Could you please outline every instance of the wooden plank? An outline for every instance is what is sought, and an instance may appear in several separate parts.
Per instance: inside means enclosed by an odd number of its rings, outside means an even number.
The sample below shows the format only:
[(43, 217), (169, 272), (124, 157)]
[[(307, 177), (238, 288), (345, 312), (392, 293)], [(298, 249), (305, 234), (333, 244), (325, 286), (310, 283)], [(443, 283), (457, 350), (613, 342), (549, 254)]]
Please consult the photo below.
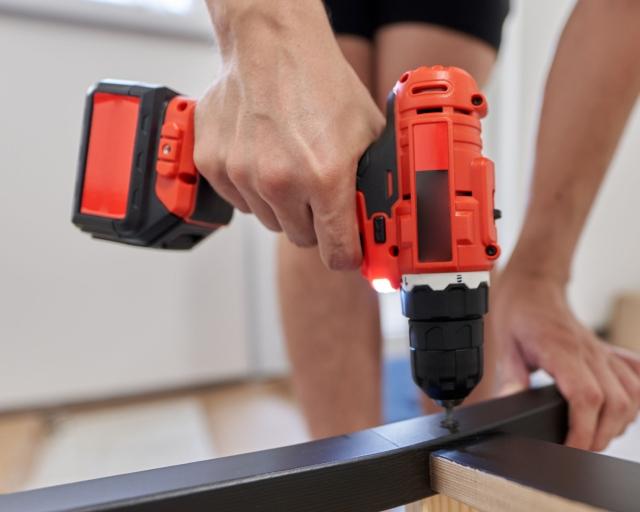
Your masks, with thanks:
[(443, 494), (438, 494), (418, 502), (407, 506), (405, 512), (480, 512), (476, 509), (468, 506), (468, 505)]
[(640, 503), (640, 464), (537, 440), (509, 435), (500, 435), (454, 449), (446, 449), (432, 453), (430, 460), (431, 481), (433, 489), (473, 507), (494, 512), (528, 512), (541, 510), (553, 512), (591, 512), (595, 510), (638, 511)]
[(615, 345), (632, 350), (640, 352), (640, 293), (627, 293), (619, 296), (616, 300), (614, 304), (610, 329), (610, 342)]
[(45, 417), (38, 414), (20, 414), (4, 416), (0, 422), (0, 493), (6, 493), (15, 491), (21, 488), (31, 471), (35, 458), (48, 430)]
[(335, 511), (378, 511), (412, 502), (433, 495), (427, 471), (429, 453), (455, 442), (467, 441), (487, 432), (510, 432), (558, 442), (566, 436), (566, 404), (555, 388), (550, 386), (471, 406), (456, 412), (460, 428), (453, 433), (441, 426), (442, 414), (426, 416), (337, 437), (296, 445), (212, 460), (0, 496), (0, 509), (4, 512), (60, 512), (83, 511), (139, 512), (185, 510), (192, 512), (227, 510), (330, 512)]

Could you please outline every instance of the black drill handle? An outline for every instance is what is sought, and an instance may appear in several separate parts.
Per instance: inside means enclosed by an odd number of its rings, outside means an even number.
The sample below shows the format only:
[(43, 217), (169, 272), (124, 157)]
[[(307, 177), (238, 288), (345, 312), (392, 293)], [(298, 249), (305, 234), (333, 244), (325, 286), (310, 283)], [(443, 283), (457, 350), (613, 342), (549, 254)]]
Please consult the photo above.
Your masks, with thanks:
[[(386, 125), (380, 137), (371, 144), (359, 161), (356, 184), (357, 191), (362, 192), (365, 198), (366, 214), (369, 219), (376, 213), (385, 213), (391, 218), (391, 208), (398, 198), (398, 174), (396, 154), (395, 103), (395, 93), (391, 92), (387, 101), (387, 120)], [(391, 192), (386, 188), (390, 185), (392, 188)], [(389, 180), (388, 174), (392, 174)]]

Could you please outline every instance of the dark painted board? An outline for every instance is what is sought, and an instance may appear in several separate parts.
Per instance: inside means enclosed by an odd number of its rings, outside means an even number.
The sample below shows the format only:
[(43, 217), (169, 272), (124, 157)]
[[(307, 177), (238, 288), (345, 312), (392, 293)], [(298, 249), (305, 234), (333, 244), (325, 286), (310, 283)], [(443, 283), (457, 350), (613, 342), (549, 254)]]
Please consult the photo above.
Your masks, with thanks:
[(550, 386), (473, 406), (457, 411), (460, 427), (458, 432), (452, 433), (440, 426), (442, 414), (421, 417), (350, 434), (297, 445), (217, 459), (0, 496), (0, 512), (66, 512), (75, 511), (161, 512), (174, 510), (205, 511), (303, 511), (308, 512), (377, 511), (418, 500), (431, 495), (427, 469), (429, 453), (454, 443), (471, 440), (489, 432), (508, 432), (556, 442), (562, 441), (566, 433), (566, 404), (554, 387)]
[(575, 449), (538, 440), (516, 436), (495, 436), (479, 442), (465, 445), (455, 449), (445, 449), (432, 453), (431, 457), (439, 457), (536, 489), (605, 510), (625, 512), (637, 512), (640, 508), (640, 464), (590, 452)]

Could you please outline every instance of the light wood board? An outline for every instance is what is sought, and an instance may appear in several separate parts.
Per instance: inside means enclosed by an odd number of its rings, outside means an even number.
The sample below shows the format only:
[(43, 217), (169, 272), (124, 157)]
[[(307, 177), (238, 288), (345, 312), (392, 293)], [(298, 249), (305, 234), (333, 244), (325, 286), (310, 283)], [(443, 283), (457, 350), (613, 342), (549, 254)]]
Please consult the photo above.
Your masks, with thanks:
[(637, 512), (640, 501), (640, 464), (595, 453), (576, 449), (527, 437), (522, 437), (505, 434), (493, 434), (454, 448), (439, 450), (430, 455), (430, 481), (432, 490), (443, 494), (483, 511), (528, 512), (538, 511), (565, 512), (591, 512), (595, 510), (614, 510), (620, 512)]
[[(451, 498), (440, 500), (433, 504), (429, 503), (430, 499), (424, 501), (422, 512), (448, 512), (474, 510), (497, 512), (531, 512), (535, 511), (556, 512), (593, 512), (599, 509), (516, 483), (505, 478), (497, 476), (441, 458), (433, 458), (431, 465), (431, 476), (432, 486), (439, 492), (454, 496), (457, 500)], [(457, 499), (465, 508), (458, 508)], [(441, 507), (441, 501), (444, 501), (444, 508)]]
[(0, 493), (12, 492), (20, 489), (30, 474), (35, 460), (48, 430), (46, 418), (42, 415), (36, 414), (20, 414), (6, 417), (0, 423)]
[(441, 494), (439, 494), (413, 504), (407, 505), (404, 512), (479, 512), (478, 510), (448, 496)]
[(619, 296), (614, 303), (609, 336), (611, 343), (621, 347), (640, 352), (640, 293), (628, 293)]

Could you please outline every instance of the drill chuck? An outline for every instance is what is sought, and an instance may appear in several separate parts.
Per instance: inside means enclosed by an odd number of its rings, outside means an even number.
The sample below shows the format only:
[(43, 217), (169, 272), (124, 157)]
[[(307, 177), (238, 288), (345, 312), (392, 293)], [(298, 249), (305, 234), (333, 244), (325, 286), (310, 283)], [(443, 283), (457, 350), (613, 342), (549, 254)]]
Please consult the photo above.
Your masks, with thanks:
[(458, 405), (475, 387), (481, 381), (483, 370), (483, 317), (488, 310), (488, 280), (477, 283), (464, 283), (460, 274), (455, 281), (442, 289), (434, 289), (430, 284), (421, 284), (410, 287), (403, 286), (401, 292), (403, 314), (409, 318), (409, 329), (412, 373), (415, 382), (426, 394), (441, 405)]

